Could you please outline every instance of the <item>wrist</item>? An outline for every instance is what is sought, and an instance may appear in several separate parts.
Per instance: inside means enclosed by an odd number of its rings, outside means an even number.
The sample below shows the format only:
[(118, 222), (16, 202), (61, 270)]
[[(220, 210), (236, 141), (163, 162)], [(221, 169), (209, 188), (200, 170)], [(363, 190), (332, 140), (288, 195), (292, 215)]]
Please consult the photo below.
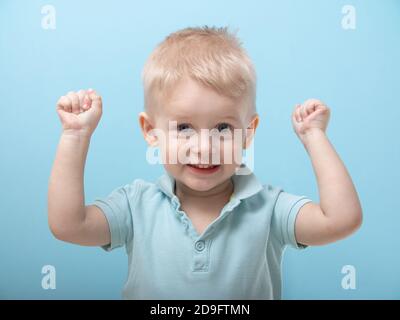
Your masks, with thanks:
[(306, 131), (303, 135), (302, 140), (303, 143), (306, 148), (316, 140), (320, 140), (322, 138), (326, 138), (326, 134), (323, 129), (317, 128), (310, 128), (310, 129)]
[(78, 130), (74, 129), (64, 129), (62, 132), (61, 136), (64, 137), (73, 139), (86, 140), (90, 140), (91, 138), (92, 133), (87, 130), (82, 129)]

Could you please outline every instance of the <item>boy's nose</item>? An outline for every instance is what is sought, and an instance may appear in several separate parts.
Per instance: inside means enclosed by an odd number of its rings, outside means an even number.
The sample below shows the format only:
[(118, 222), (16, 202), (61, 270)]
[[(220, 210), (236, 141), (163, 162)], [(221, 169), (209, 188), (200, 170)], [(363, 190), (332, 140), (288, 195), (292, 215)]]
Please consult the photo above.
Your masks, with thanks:
[(192, 148), (191, 148), (194, 153), (213, 153), (217, 152), (217, 150), (216, 146), (213, 146), (210, 141), (205, 141), (205, 139), (201, 139), (203, 140), (198, 143), (193, 145)]
[(217, 149), (216, 147), (211, 145), (212, 144), (201, 144), (201, 146), (194, 145), (191, 149), (193, 153), (197, 153), (198, 154), (202, 153), (209, 154), (217, 153)]
[(191, 149), (192, 152), (199, 156), (199, 159), (203, 159), (201, 157), (205, 159), (210, 159), (207, 161), (211, 161), (211, 157), (212, 155), (217, 153), (218, 152), (218, 148), (214, 145), (212, 144), (211, 137), (208, 135), (202, 134), (198, 139), (197, 143), (194, 143)]

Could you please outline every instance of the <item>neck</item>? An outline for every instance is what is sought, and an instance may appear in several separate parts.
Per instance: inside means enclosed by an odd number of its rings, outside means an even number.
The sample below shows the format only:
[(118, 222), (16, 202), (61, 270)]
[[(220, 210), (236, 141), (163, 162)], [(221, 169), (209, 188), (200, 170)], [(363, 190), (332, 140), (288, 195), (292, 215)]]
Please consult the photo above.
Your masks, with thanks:
[(209, 190), (205, 191), (197, 191), (190, 188), (178, 181), (176, 181), (175, 189), (175, 193), (181, 201), (190, 199), (191, 200), (198, 200), (203, 201), (206, 197), (208, 203), (214, 200), (218, 200), (222, 201), (227, 202), (231, 196), (234, 190), (233, 180), (230, 178), (223, 183)]

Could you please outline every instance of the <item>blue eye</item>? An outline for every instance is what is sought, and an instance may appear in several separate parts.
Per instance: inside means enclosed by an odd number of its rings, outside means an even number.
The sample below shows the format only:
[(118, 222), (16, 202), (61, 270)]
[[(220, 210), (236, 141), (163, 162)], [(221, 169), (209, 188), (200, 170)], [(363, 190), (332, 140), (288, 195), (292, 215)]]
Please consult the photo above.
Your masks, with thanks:
[(217, 128), (219, 132), (225, 131), (228, 130), (232, 130), (233, 128), (230, 124), (226, 123), (221, 123), (217, 125)]
[(180, 124), (177, 126), (177, 130), (179, 131), (183, 131), (183, 130), (187, 131), (189, 128), (190, 130), (190, 128), (189, 124), (183, 123), (184, 124)]

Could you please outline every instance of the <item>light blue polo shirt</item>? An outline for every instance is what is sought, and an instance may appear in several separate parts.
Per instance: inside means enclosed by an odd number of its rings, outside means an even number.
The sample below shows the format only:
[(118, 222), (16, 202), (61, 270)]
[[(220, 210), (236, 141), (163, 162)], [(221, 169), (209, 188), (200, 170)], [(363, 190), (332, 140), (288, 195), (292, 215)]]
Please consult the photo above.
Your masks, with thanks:
[(175, 179), (166, 172), (155, 182), (149, 182), (139, 179), (116, 189), (103, 199), (96, 199), (93, 204), (102, 209), (108, 221), (111, 234), (111, 243), (101, 248), (109, 251), (124, 245), (128, 256), (128, 275), (123, 291), (123, 299), (281, 299), (281, 260), (284, 249), (289, 245), (298, 249), (307, 247), (295, 242), (295, 220), (300, 207), (311, 200), (305, 197), (286, 193), (281, 188), (260, 184), (254, 174), (233, 176), (234, 192), (230, 200), (224, 207), (217, 218), (199, 236), (185, 212), (180, 209), (180, 201), (174, 193)]

